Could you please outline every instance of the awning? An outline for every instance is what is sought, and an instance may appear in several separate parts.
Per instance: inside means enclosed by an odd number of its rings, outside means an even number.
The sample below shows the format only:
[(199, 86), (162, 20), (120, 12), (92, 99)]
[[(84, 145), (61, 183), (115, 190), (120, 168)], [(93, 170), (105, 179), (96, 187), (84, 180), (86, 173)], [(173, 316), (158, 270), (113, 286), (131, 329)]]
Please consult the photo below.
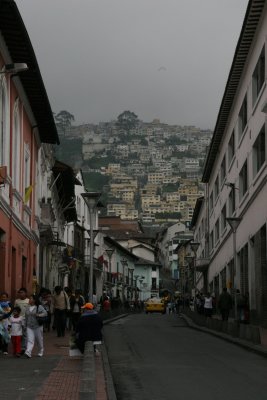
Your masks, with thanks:
[(57, 160), (56, 161), (52, 169), (56, 183), (57, 190), (64, 216), (67, 222), (77, 221), (77, 216), (75, 204), (75, 185), (80, 185), (80, 182), (76, 178), (75, 174), (72, 168), (66, 164), (65, 164)]

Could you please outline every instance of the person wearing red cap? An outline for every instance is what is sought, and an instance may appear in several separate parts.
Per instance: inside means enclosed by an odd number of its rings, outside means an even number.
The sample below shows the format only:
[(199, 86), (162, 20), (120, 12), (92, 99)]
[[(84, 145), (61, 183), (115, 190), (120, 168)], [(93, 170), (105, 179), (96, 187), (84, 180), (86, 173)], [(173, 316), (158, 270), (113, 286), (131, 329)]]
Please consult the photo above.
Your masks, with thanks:
[[(85, 344), (87, 341), (98, 342), (102, 342), (102, 331), (103, 323), (102, 319), (94, 308), (94, 305), (91, 303), (87, 303), (80, 308), (84, 311), (83, 312), (77, 324), (76, 329), (76, 342), (77, 346), (82, 353), (84, 353)], [(96, 352), (95, 344), (94, 349)]]

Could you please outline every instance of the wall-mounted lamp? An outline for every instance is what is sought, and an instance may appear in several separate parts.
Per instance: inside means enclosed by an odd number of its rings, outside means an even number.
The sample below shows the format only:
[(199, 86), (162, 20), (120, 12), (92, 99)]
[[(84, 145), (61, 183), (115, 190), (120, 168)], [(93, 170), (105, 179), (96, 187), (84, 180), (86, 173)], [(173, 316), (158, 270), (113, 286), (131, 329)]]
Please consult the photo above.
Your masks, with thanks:
[(266, 114), (267, 114), (267, 101), (266, 99), (261, 109), (261, 113), (262, 112)]
[(4, 73), (12, 74), (16, 74), (20, 72), (26, 71), (29, 69), (26, 63), (13, 63), (9, 64), (5, 64), (0, 72), (0, 74), (6, 74)]

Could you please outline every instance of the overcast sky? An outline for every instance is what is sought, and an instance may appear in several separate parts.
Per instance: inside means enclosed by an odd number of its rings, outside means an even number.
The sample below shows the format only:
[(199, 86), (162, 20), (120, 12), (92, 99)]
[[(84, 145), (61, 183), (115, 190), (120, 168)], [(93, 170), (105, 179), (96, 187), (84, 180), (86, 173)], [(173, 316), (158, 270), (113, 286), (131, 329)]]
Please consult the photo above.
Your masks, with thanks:
[(247, 6), (249, 0), (16, 0), (32, 42), (53, 111), (67, 110), (75, 116), (75, 123), (107, 121), (114, 119), (124, 110), (134, 111), (143, 121), (150, 121), (155, 118), (170, 124), (192, 125), (213, 129), (215, 124), (220, 104)]

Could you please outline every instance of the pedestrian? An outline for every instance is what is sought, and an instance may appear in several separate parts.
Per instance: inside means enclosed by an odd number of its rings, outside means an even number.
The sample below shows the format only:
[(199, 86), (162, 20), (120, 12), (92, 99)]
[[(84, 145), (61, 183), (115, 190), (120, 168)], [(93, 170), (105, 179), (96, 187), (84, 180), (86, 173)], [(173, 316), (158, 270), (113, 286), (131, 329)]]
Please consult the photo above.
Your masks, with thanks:
[(85, 343), (88, 341), (92, 341), (94, 346), (94, 351), (96, 351), (96, 345), (102, 342), (102, 332), (103, 322), (101, 318), (95, 309), (92, 303), (87, 303), (81, 307), (83, 311), (82, 315), (77, 324), (76, 329), (76, 342), (77, 346), (82, 353), (84, 353)]
[(167, 304), (168, 314), (171, 314), (172, 312), (172, 303), (170, 300)]
[[(29, 306), (29, 299), (27, 296), (27, 289), (23, 287), (21, 287), (18, 291), (18, 297), (15, 301), (14, 306), (16, 306), (20, 307), (21, 311), (21, 314), (19, 314), (23, 317), (25, 317), (26, 310)], [(26, 347), (26, 327), (23, 327), (22, 339), (21, 344), (21, 351), (22, 355), (25, 351)]]
[(4, 311), (8, 313), (9, 312), (11, 316), (12, 305), (10, 301), (9, 300), (9, 296), (7, 292), (2, 292), (0, 295), (0, 305), (4, 310)]
[(111, 308), (111, 303), (108, 297), (106, 296), (105, 295), (103, 302), (103, 311), (106, 312), (110, 312)]
[(81, 296), (80, 290), (75, 290), (75, 294), (70, 297), (70, 306), (71, 318), (72, 328), (75, 333), (77, 323), (81, 315), (81, 307), (85, 304), (83, 296)]
[(9, 310), (5, 310), (0, 304), (0, 349), (4, 355), (7, 355), (8, 353), (8, 345), (10, 341), (9, 329), (9, 321), (8, 319), (10, 315), (10, 311)]
[(14, 306), (19, 306), (21, 310), (21, 316), (25, 316), (25, 314), (26, 310), (29, 305), (29, 299), (27, 296), (27, 289), (23, 287), (18, 290), (18, 297), (15, 301)]
[[(66, 310), (66, 330), (70, 331), (72, 326), (71, 317), (71, 312), (70, 308)], [(73, 295), (72, 289), (68, 287), (64, 287), (64, 291), (67, 295), (70, 303), (70, 299)]]
[(55, 292), (54, 296), (52, 298), (51, 312), (52, 310), (54, 314), (54, 324), (57, 332), (57, 336), (60, 337), (64, 337), (65, 335), (66, 323), (67, 313), (70, 309), (69, 298), (67, 294), (62, 288), (61, 286), (56, 286), (54, 290)]
[(51, 300), (52, 302), (51, 291), (48, 289), (43, 289), (40, 293), (40, 295), (39, 300), (41, 305), (43, 306), (47, 313), (47, 319), (43, 326), (43, 330), (48, 332), (50, 331), (51, 319)]
[(208, 292), (204, 299), (204, 315), (207, 317), (211, 318), (213, 309), (213, 299), (210, 294), (209, 292)]
[(232, 307), (232, 299), (231, 295), (227, 292), (227, 288), (225, 287), (224, 287), (222, 292), (219, 297), (218, 304), (218, 308), (220, 311), (222, 318), (223, 321), (228, 321), (230, 311)]
[(242, 295), (244, 294), (241, 294), (239, 289), (236, 289), (236, 298), (237, 314), (237, 318), (239, 322), (244, 323), (245, 321), (245, 311), (246, 301), (245, 296)]
[(25, 325), (25, 318), (21, 316), (21, 310), (19, 306), (15, 306), (13, 310), (12, 314), (9, 319), (9, 321), (11, 328), (11, 339), (13, 351), (13, 355), (17, 357), (21, 357), (21, 345), (22, 339), (23, 329)]
[(29, 306), (26, 310), (25, 317), (25, 321), (27, 334), (27, 338), (25, 354), (26, 358), (31, 358), (33, 348), (36, 340), (38, 348), (38, 356), (42, 358), (44, 350), (43, 339), (43, 325), (39, 323), (39, 318), (47, 317), (47, 313), (43, 306), (40, 303), (37, 295), (31, 295), (29, 299)]

